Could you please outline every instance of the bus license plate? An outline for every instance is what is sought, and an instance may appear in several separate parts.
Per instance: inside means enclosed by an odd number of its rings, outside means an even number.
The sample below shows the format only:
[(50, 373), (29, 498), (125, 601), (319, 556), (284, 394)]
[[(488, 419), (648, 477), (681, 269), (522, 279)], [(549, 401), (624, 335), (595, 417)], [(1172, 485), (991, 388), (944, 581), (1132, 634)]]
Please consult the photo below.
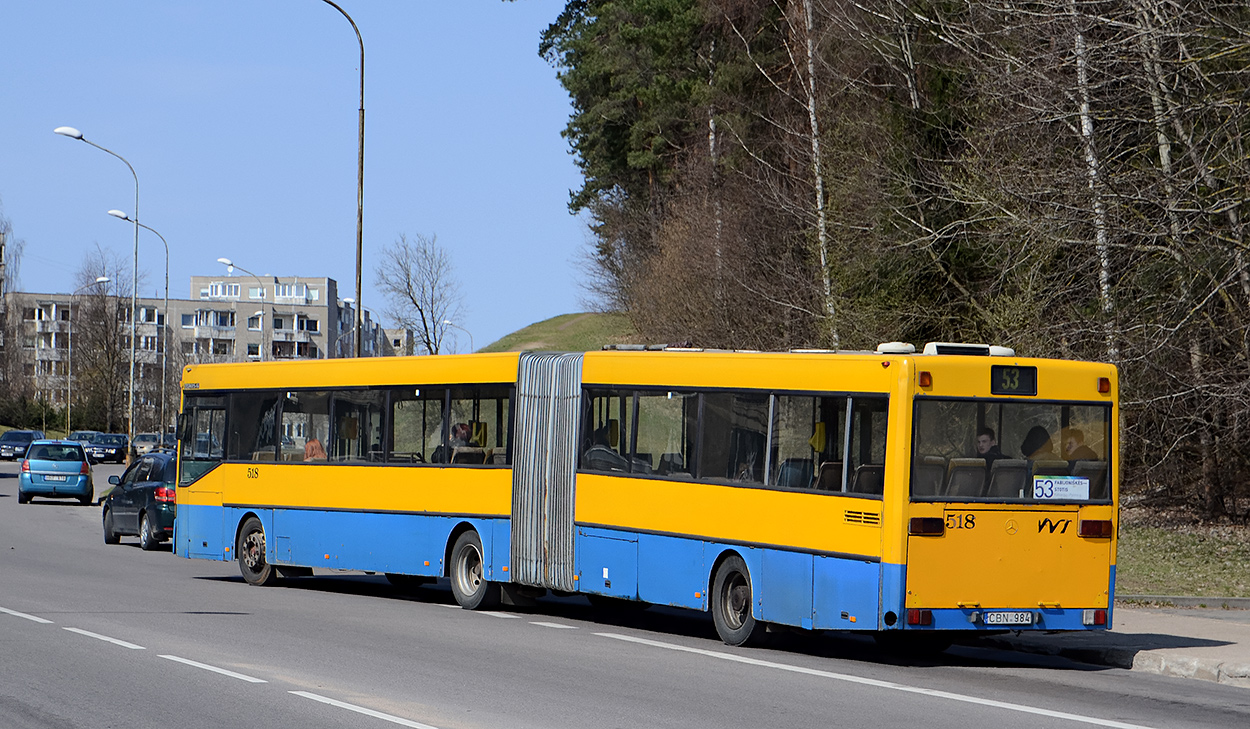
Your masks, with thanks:
[(1031, 625), (1033, 621), (1033, 613), (1028, 611), (1000, 611), (998, 612), (988, 612), (984, 613), (984, 622), (988, 625)]
[(43, 478), (47, 481), (67, 481), (67, 476), (63, 475), (48, 475)]

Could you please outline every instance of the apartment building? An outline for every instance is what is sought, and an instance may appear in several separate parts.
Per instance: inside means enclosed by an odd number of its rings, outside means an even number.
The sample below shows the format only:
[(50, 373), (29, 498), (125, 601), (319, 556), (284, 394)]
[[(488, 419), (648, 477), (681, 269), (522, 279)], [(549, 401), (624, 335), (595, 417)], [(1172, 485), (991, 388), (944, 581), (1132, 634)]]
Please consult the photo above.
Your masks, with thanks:
[[(136, 309), (136, 394), (158, 392), (163, 372), (175, 382), (184, 363), (259, 361), (352, 357), (355, 344), (355, 311), (352, 302), (339, 300), (336, 280), (328, 277), (238, 276), (191, 276), (188, 299), (138, 298)], [(81, 319), (88, 309), (84, 295), (5, 292), (4, 297), (6, 324), (0, 346), (6, 355), (8, 376), (23, 379), (28, 388), (59, 407), (65, 403), (70, 389), (69, 373), (75, 346), (82, 347), (82, 331), (91, 324)], [(382, 356), (395, 354), (384, 331), (365, 309), (361, 356)], [(130, 308), (128, 299), (122, 301), (118, 343), (128, 364), (130, 345)]]

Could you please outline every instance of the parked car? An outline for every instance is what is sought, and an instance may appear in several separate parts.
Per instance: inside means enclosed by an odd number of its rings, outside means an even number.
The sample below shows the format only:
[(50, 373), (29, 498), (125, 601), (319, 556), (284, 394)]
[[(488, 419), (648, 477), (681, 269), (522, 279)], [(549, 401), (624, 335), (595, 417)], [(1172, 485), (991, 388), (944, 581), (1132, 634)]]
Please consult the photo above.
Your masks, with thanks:
[(178, 445), (177, 436), (173, 433), (166, 433), (161, 436), (161, 447), (173, 450), (176, 450)]
[(97, 434), (85, 448), (88, 456), (95, 462), (112, 461), (118, 463), (124, 463), (127, 454), (128, 436), (124, 434)]
[(0, 435), (0, 460), (16, 460), (24, 457), (31, 442), (45, 437), (44, 431), (35, 430), (11, 430)]
[(104, 543), (117, 545), (122, 535), (137, 535), (142, 549), (151, 550), (160, 542), (171, 539), (176, 512), (176, 455), (162, 450), (152, 452), (139, 458), (119, 477), (113, 474), (108, 480), (112, 487), (102, 499), (102, 511)]
[(94, 489), (90, 465), (82, 445), (76, 441), (36, 439), (30, 443), (26, 458), (22, 460), (18, 491), (18, 504), (28, 504), (33, 496), (56, 498), (76, 498), (84, 505), (92, 504), (94, 497)]
[(135, 436), (133, 443), (133, 450), (135, 455), (144, 455), (160, 446), (160, 436), (156, 433), (140, 433)]
[(95, 436), (100, 434), (100, 431), (90, 430), (73, 431), (66, 439), (66, 440), (79, 442), (85, 445), (91, 441)]

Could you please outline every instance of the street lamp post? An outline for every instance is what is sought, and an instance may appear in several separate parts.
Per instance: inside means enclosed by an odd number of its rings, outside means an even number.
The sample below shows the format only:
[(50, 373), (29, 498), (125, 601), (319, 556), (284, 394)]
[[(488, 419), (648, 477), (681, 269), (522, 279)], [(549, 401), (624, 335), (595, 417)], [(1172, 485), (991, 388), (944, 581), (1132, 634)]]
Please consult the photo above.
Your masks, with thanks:
[(86, 289), (96, 285), (110, 282), (110, 278), (106, 276), (99, 276), (92, 282), (80, 287), (71, 293), (70, 312), (70, 317), (67, 336), (67, 369), (66, 428), (67, 437), (72, 430), (72, 350), (73, 312), (73, 297)]
[(453, 327), (460, 330), (464, 332), (469, 336), (470, 340), (470, 344), (471, 352), (475, 350), (472, 334), (466, 329), (456, 324), (450, 320), (442, 320), (442, 324)]
[[(362, 302), (362, 248), (363, 226), (363, 180), (364, 158), (364, 134), (365, 114), (364, 101), (365, 53), (362, 36), (353, 19), (341, 7), (331, 0), (322, 0), (339, 11), (350, 23), (356, 35), (360, 46), (359, 91), (360, 101), (358, 131), (358, 206), (357, 217), (355, 301)], [(360, 357), (361, 345), (363, 308), (358, 304), (356, 312), (355, 356)]]
[(131, 337), (131, 348), (127, 421), (128, 419), (128, 442), (133, 443), (135, 433), (134, 412), (134, 389), (136, 354), (137, 350), (136, 335), (138, 244), (139, 233), (138, 214), (139, 206), (139, 185), (137, 175), (132, 165), (122, 156), (104, 147), (86, 139), (77, 128), (62, 126), (52, 130), (57, 134), (82, 141), (115, 157), (125, 163), (135, 180), (134, 233), (134, 265), (132, 275), (132, 289), (130, 319)]
[(159, 232), (149, 226), (130, 219), (124, 211), (114, 210), (108, 210), (108, 214), (125, 221), (131, 222), (155, 234), (163, 242), (165, 249), (165, 273), (164, 300), (162, 316), (164, 323), (158, 327), (158, 341), (161, 347), (162, 375), (161, 385), (160, 420), (160, 432), (163, 436), (167, 424), (165, 418), (168, 348), (167, 334), (168, 324), (169, 247), (167, 242)]
[[(265, 290), (264, 283), (261, 278), (249, 270), (237, 265), (229, 258), (222, 257), (217, 259), (217, 263), (221, 263), (227, 267), (227, 273), (233, 273), (233, 269), (237, 269), (252, 276), (260, 285), (261, 299), (265, 300)], [(265, 345), (265, 323), (262, 317), (261, 324), (261, 345), (260, 359), (262, 362), (266, 360)], [(263, 317), (263, 311), (256, 314)], [(276, 288), (275, 290), (275, 299), (276, 297)]]

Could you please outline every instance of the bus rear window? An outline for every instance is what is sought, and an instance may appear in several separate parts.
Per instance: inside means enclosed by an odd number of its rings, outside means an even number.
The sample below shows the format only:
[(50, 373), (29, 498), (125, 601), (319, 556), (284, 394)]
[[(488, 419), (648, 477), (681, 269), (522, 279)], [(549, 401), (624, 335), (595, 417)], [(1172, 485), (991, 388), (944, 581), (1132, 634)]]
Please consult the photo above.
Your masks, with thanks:
[(914, 500), (1064, 502), (1103, 501), (1109, 499), (1110, 441), (1110, 406), (1070, 403), (1011, 402), (999, 400), (950, 400), (925, 398), (916, 400), (910, 493)]

